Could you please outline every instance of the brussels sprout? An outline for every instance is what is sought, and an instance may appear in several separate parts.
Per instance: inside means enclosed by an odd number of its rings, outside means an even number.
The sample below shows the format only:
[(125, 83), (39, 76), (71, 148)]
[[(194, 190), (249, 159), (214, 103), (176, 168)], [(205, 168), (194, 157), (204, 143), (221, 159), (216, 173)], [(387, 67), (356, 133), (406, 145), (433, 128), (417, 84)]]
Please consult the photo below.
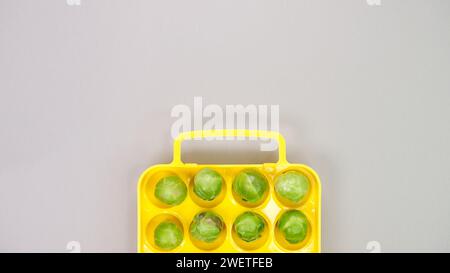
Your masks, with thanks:
[(196, 239), (200, 241), (210, 243), (216, 240), (219, 236), (224, 228), (224, 224), (222, 218), (218, 215), (212, 212), (208, 211), (207, 212), (203, 212), (196, 215), (193, 220), (190, 226), (190, 232), (192, 236)]
[(244, 201), (251, 203), (259, 203), (263, 199), (268, 188), (268, 183), (265, 177), (256, 170), (244, 170), (239, 173), (234, 179), (232, 187), (234, 192)]
[(183, 240), (183, 233), (180, 227), (176, 224), (172, 222), (168, 221), (164, 221), (159, 224), (156, 228), (154, 232), (154, 240), (156, 245), (161, 248), (165, 250), (170, 250), (175, 248), (180, 245)]
[(292, 202), (296, 203), (302, 200), (307, 194), (310, 188), (310, 184), (308, 178), (304, 175), (298, 172), (294, 171), (289, 171), (277, 177), (275, 184), (275, 190), (279, 197), (283, 198)]
[(204, 200), (209, 201), (213, 200), (220, 194), (222, 187), (223, 179), (220, 174), (213, 170), (208, 168), (204, 168), (195, 175), (194, 182), (193, 190), (197, 196)]
[(301, 212), (297, 210), (289, 210), (282, 215), (277, 223), (277, 227), (281, 232), (289, 243), (294, 244), (298, 243), (304, 240), (307, 234), (308, 230), (308, 221), (305, 215)]
[(241, 240), (249, 242), (253, 241), (261, 237), (262, 233), (265, 228), (265, 222), (262, 216), (256, 213), (250, 212), (244, 212), (235, 219), (234, 225), (234, 229)]
[(156, 185), (155, 192), (155, 196), (162, 202), (168, 205), (177, 205), (183, 202), (187, 195), (187, 188), (184, 182), (177, 176), (168, 176), (161, 179)]

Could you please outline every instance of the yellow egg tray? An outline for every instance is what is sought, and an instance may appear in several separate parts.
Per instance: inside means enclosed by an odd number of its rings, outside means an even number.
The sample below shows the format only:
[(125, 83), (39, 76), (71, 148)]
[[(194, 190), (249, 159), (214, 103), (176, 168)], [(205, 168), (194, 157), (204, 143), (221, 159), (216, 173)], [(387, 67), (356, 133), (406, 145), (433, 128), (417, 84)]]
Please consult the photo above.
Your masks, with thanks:
[[(252, 130), (206, 130), (204, 131), (193, 131), (182, 133), (174, 140), (173, 161), (169, 164), (154, 165), (142, 173), (138, 185), (138, 252), (145, 253), (159, 253), (163, 252), (182, 253), (215, 252), (223, 253), (252, 252), (263, 253), (320, 252), (321, 246), (321, 189), (320, 180), (316, 172), (306, 165), (287, 163), (285, 141), (279, 132)], [(205, 164), (183, 163), (181, 159), (181, 143), (185, 140), (211, 138), (216, 137), (242, 137), (247, 138), (274, 139), (278, 141), (279, 158), (277, 163), (249, 164)], [(232, 183), (235, 176), (243, 169), (256, 169), (267, 178), (270, 188), (264, 202), (256, 207), (251, 207), (235, 198), (232, 189)], [(310, 191), (301, 205), (288, 204), (278, 199), (274, 190), (274, 182), (277, 176), (289, 170), (294, 170), (306, 175), (310, 182)], [(196, 240), (189, 235), (189, 227), (192, 220), (197, 213), (208, 210), (217, 213), (223, 218), (226, 228), (225, 232), (214, 242), (207, 244)], [(288, 244), (275, 226), (281, 214), (289, 209), (297, 209), (304, 213), (308, 220), (309, 226), (307, 236), (303, 241), (297, 244)], [(205, 201), (196, 196), (193, 191), (192, 181), (196, 173), (207, 166), (222, 175), (225, 185), (220, 195), (213, 201)], [(160, 202), (154, 195), (155, 185), (162, 178), (169, 175), (177, 175), (186, 183), (188, 190), (188, 197), (179, 205), (170, 207)], [(261, 237), (250, 244), (239, 239), (232, 228), (236, 217), (246, 211), (254, 211), (265, 218), (267, 225)], [(183, 243), (174, 249), (167, 252), (155, 246), (153, 231), (159, 223), (169, 219), (178, 224), (182, 228), (184, 235)]]

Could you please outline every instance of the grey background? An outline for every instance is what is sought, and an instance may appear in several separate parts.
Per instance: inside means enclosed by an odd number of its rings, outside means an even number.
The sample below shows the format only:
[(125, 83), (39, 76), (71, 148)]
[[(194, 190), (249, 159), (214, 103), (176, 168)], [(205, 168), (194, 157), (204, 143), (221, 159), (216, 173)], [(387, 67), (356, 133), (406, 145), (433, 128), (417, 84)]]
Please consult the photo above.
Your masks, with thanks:
[[(193, 96), (203, 96), (205, 104), (280, 104), (280, 129), (287, 141), (288, 161), (308, 164), (318, 172), (323, 181), (323, 252), (366, 251), (367, 241), (380, 241), (382, 251), (450, 251), (450, 245), (450, 121), (450, 1), (417, 1), (381, 0), (381, 6), (369, 6), (365, 0), (330, 1), (246, 1), (131, 1), (81, 0), (81, 6), (68, 6), (65, 0), (0, 0), (0, 251), (46, 251), (65, 252), (67, 242), (74, 240), (81, 242), (82, 251), (136, 251), (136, 186), (139, 175), (149, 166), (170, 161), (172, 153), (170, 127), (175, 120), (169, 114), (175, 104), (193, 105)], [(254, 150), (239, 159), (256, 159), (258, 150)], [(224, 159), (231, 159), (229, 150), (225, 150)], [(259, 152), (263, 159), (270, 158), (268, 154)], [(205, 159), (201, 152), (196, 159)]]

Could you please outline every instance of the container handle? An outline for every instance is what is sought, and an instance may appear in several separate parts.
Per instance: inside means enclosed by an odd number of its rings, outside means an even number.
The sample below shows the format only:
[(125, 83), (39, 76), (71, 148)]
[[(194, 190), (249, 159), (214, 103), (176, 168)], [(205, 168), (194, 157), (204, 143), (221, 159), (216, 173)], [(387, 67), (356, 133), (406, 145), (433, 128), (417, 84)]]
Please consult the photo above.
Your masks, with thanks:
[(184, 140), (201, 139), (215, 137), (234, 137), (257, 138), (262, 138), (273, 139), (277, 140), (278, 144), (278, 160), (277, 164), (287, 163), (286, 156), (286, 147), (284, 138), (279, 132), (271, 131), (256, 130), (236, 129), (223, 129), (219, 130), (205, 130), (189, 131), (181, 133), (175, 138), (173, 145), (173, 159), (172, 164), (183, 164), (181, 157), (181, 144)]

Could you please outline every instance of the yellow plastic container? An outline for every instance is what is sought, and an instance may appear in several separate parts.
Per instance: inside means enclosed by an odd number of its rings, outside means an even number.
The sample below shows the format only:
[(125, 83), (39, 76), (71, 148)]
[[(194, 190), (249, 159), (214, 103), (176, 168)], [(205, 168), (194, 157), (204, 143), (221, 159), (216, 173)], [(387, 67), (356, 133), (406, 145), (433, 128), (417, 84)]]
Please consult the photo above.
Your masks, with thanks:
[[(164, 164), (152, 166), (141, 175), (138, 185), (138, 252), (158, 253), (163, 252), (187, 253), (204, 252), (220, 252), (224, 253), (247, 252), (273, 253), (278, 252), (320, 252), (321, 244), (321, 187), (319, 178), (315, 171), (305, 165), (288, 163), (286, 159), (286, 151), (284, 138), (278, 132), (250, 130), (211, 130), (207, 131), (193, 131), (180, 134), (174, 141), (173, 160), (170, 164)], [(275, 163), (251, 164), (225, 164), (218, 165), (185, 163), (181, 162), (181, 144), (184, 140), (217, 137), (223, 137), (270, 138), (278, 140), (279, 160)], [(256, 207), (249, 207), (236, 200), (232, 192), (232, 183), (235, 176), (238, 172), (245, 169), (256, 169), (266, 177), (270, 185), (268, 194), (264, 202)], [(307, 176), (310, 182), (310, 191), (304, 202), (297, 206), (278, 200), (274, 190), (274, 181), (277, 176), (291, 169), (302, 173)], [(194, 240), (189, 233), (189, 226), (196, 213), (209, 210), (218, 214), (223, 218), (226, 228), (222, 235), (211, 245)], [(309, 223), (309, 229), (306, 239), (301, 243), (294, 245), (287, 243), (275, 227), (278, 219), (282, 212), (291, 209), (298, 209), (306, 215)], [(210, 168), (221, 174), (226, 183), (220, 195), (214, 200), (210, 202), (202, 200), (194, 194), (192, 184), (193, 178), (197, 172), (206, 167)], [(188, 197), (179, 205), (170, 207), (161, 203), (154, 195), (154, 189), (156, 184), (161, 178), (173, 174), (177, 175), (185, 182), (188, 189)], [(254, 211), (265, 218), (267, 224), (262, 236), (258, 240), (248, 243), (241, 241), (232, 229), (235, 218), (245, 211)], [(153, 235), (154, 230), (159, 223), (168, 219), (179, 225), (184, 233), (184, 239), (180, 246), (170, 251), (165, 251), (157, 247), (154, 242)]]

